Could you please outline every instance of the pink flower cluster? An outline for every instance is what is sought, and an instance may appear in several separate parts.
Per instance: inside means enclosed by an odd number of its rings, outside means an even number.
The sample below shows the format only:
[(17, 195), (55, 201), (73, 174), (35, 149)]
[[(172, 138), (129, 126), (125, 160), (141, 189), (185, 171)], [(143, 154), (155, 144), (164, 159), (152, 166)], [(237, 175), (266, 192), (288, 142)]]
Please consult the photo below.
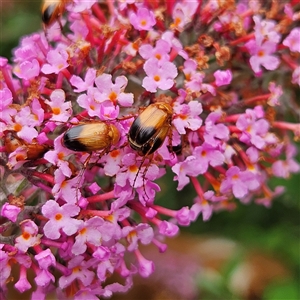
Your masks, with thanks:
[[(239, 201), (246, 204), (252, 201), (270, 207), (274, 198), (283, 192), (283, 187), (269, 188), (269, 180), (274, 177), (287, 178), (300, 170), (296, 148), (291, 139), (300, 137), (300, 124), (284, 122), (282, 114), (296, 98), (296, 90), (300, 85), (300, 28), (295, 25), (300, 19), (300, 14), (295, 3), (274, 2), (264, 7), (265, 1), (202, 1), (123, 1), (107, 1), (101, 5), (96, 1), (78, 0), (68, 2), (62, 17), (44, 32), (39, 32), (22, 38), (20, 44), (13, 52), (12, 64), (5, 58), (0, 58), (0, 150), (1, 192), (0, 257), (0, 286), (2, 297), (6, 292), (6, 283), (12, 280), (11, 270), (13, 261), (20, 266), (20, 276), (14, 287), (21, 292), (32, 289), (32, 299), (43, 299), (53, 290), (60, 299), (96, 299), (110, 296), (115, 292), (125, 292), (131, 287), (133, 273), (147, 278), (154, 270), (154, 264), (145, 258), (138, 248), (140, 244), (154, 243), (162, 253), (167, 249), (161, 238), (175, 236), (179, 231), (179, 226), (187, 226), (201, 215), (206, 222), (216, 210), (232, 210)], [(129, 146), (128, 135), (132, 122), (149, 104), (166, 101), (172, 108), (170, 129), (160, 148), (151, 155), (141, 156)], [(66, 130), (74, 126), (91, 122), (113, 124), (119, 132), (120, 138), (116, 145), (93, 152), (73, 151), (64, 147), (62, 141)], [(161, 188), (154, 180), (165, 176), (166, 169), (170, 169), (180, 191), (190, 183), (197, 194), (192, 205), (173, 210), (156, 204), (154, 199)], [(34, 273), (34, 287), (26, 280), (29, 267)], [(155, 131), (160, 132), (160, 124), (152, 123)], [(64, 24), (66, 35), (62, 33), (59, 23)], [(105, 140), (108, 136), (102, 135), (98, 140)]]

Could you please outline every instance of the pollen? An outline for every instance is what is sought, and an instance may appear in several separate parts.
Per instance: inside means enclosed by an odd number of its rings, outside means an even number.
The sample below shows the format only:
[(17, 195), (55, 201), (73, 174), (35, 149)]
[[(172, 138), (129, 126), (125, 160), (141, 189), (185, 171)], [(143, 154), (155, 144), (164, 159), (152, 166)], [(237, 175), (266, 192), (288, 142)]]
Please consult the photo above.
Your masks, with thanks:
[(263, 50), (259, 50), (257, 54), (259, 57), (263, 57), (265, 54)]
[(26, 159), (27, 158), (24, 154), (20, 153), (18, 154), (17, 154), (15, 158), (17, 162), (18, 161), (22, 161)]
[(141, 26), (146, 26), (147, 25), (147, 21), (143, 19), (143, 20), (140, 21)]
[(132, 165), (129, 167), (129, 171), (133, 173), (137, 172), (138, 171), (138, 167), (136, 165)]
[(78, 267), (73, 268), (73, 273), (76, 273), (80, 271), (80, 267), (76, 266)]
[(59, 160), (63, 160), (64, 157), (64, 153), (63, 152), (59, 152), (58, 155), (57, 155)]
[(112, 102), (116, 102), (117, 96), (117, 95), (114, 91), (109, 94), (109, 98)]
[(155, 75), (153, 78), (156, 82), (160, 81), (160, 76), (159, 75)]
[(62, 190), (65, 186), (66, 188), (67, 182), (65, 179), (61, 184), (61, 185)]
[(202, 151), (201, 154), (202, 157), (204, 157), (208, 154), (207, 153), (206, 151)]
[(110, 152), (110, 156), (113, 158), (115, 158), (119, 156), (120, 152), (119, 150), (114, 150)]
[(105, 219), (106, 220), (110, 222), (113, 222), (114, 220), (114, 216), (112, 215), (108, 215), (110, 216), (106, 216)]
[(55, 220), (58, 221), (59, 221), (63, 218), (62, 214), (58, 213), (55, 215)]
[(127, 237), (130, 241), (131, 240), (135, 237), (137, 236), (137, 234), (135, 230), (134, 230), (130, 232)]
[(82, 228), (79, 232), (79, 234), (83, 235), (86, 234), (87, 230), (86, 228)]
[(27, 231), (23, 232), (22, 237), (25, 239), (23, 240), (28, 240), (29, 239), (31, 235), (27, 232), (25, 232)]
[(18, 132), (22, 130), (22, 125), (18, 123), (17, 122), (14, 126), (14, 131)]
[(236, 180), (240, 178), (239, 177), (238, 174), (236, 174), (232, 176), (232, 180)]
[(175, 19), (174, 24), (176, 27), (179, 26), (182, 20), (178, 17), (176, 18)]
[(54, 107), (53, 106), (52, 111), (54, 115), (59, 115), (61, 113), (61, 109), (58, 107)]
[(158, 53), (154, 56), (159, 60), (161, 60), (162, 56), (161, 58), (161, 54)]

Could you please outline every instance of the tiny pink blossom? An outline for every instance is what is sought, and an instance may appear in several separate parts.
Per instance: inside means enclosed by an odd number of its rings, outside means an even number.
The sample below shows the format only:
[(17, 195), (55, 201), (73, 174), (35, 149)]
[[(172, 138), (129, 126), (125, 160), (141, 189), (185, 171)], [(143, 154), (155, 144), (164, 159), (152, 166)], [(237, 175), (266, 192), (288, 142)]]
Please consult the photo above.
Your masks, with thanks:
[(292, 30), (286, 38), (284, 39), (283, 44), (284, 45), (288, 47), (289, 47), (290, 51), (295, 52), (300, 52), (300, 27), (297, 27), (293, 29)]
[(103, 73), (105, 74), (100, 75), (95, 79), (95, 83), (98, 89), (99, 93), (96, 99), (99, 102), (103, 102), (109, 100), (115, 105), (118, 103), (122, 106), (126, 107), (130, 107), (133, 103), (133, 93), (125, 93), (124, 91), (128, 83), (128, 79), (124, 76), (119, 76), (115, 78), (115, 83), (112, 82), (112, 75)]
[(83, 286), (89, 286), (92, 282), (92, 281), (95, 276), (94, 272), (88, 269), (93, 264), (93, 260), (87, 261), (84, 260), (84, 256), (78, 255), (69, 260), (68, 267), (72, 274), (68, 275), (61, 276), (58, 283), (59, 283), (60, 288), (64, 289), (65, 288), (77, 280), (80, 280)]
[(28, 80), (32, 79), (40, 74), (40, 67), (39, 62), (35, 59), (31, 60), (33, 61), (25, 61), (21, 63), (20, 64), (18, 68), (17, 67), (14, 69), (14, 73), (20, 78)]
[(126, 236), (127, 240), (129, 244), (127, 248), (129, 252), (130, 251), (133, 251), (137, 249), (138, 249), (138, 244), (139, 240), (144, 245), (151, 243), (152, 240), (154, 236), (153, 228), (147, 224), (141, 223), (134, 227), (129, 226), (125, 227), (122, 229), (124, 236)]
[(88, 245), (100, 246), (102, 237), (100, 227), (103, 225), (104, 221), (99, 217), (94, 217), (82, 223), (81, 223), (78, 229), (78, 234), (72, 248), (72, 253), (76, 255), (83, 254), (86, 250)]
[(53, 121), (65, 122), (69, 119), (72, 113), (72, 108), (71, 101), (65, 101), (65, 92), (61, 89), (57, 89), (52, 92), (50, 96), (50, 100), (46, 100), (45, 103), (49, 105), (51, 107), (52, 111), (52, 117), (49, 119)]
[(61, 235), (61, 229), (65, 234), (69, 236), (74, 234), (78, 229), (80, 225), (83, 221), (72, 218), (79, 214), (80, 209), (77, 205), (71, 204), (66, 204), (60, 207), (57, 202), (53, 200), (48, 200), (42, 208), (42, 212), (45, 217), (50, 220), (45, 224), (44, 228), (44, 232), (47, 237), (51, 239), (58, 239)]
[(155, 47), (149, 44), (143, 44), (139, 49), (139, 54), (145, 59), (155, 58), (160, 61), (168, 61), (169, 59), (170, 46), (169, 43), (161, 39), (159, 40), (158, 40)]
[(226, 177), (222, 182), (220, 188), (221, 193), (227, 193), (231, 191), (236, 198), (242, 198), (247, 195), (248, 190), (252, 190), (252, 191), (259, 187), (259, 182), (257, 178), (256, 179), (256, 175), (249, 171), (242, 171), (236, 166), (231, 166), (226, 172)]
[(214, 72), (215, 80), (216, 85), (219, 87), (219, 86), (228, 85), (231, 83), (232, 77), (232, 72), (229, 70), (222, 71), (220, 70), (216, 70), (218, 71)]
[(135, 13), (131, 13), (129, 17), (130, 22), (136, 30), (150, 30), (156, 23), (154, 13), (146, 8), (139, 8), (136, 14)]
[(174, 237), (179, 231), (179, 230), (178, 226), (170, 222), (166, 221), (161, 221), (158, 227), (159, 227), (159, 233), (165, 236), (172, 237)]
[(31, 288), (31, 284), (29, 282), (27, 278), (27, 269), (23, 266), (21, 266), (20, 269), (20, 277), (19, 279), (14, 286), (20, 293), (23, 293)]
[(59, 136), (54, 140), (54, 149), (56, 150), (50, 150), (44, 154), (44, 158), (48, 161), (54, 165), (58, 166), (62, 172), (65, 176), (70, 177), (72, 173), (68, 162), (66, 158), (68, 155), (73, 153), (72, 151), (62, 146), (62, 138), (63, 134)]
[(261, 20), (261, 19), (258, 15), (252, 17), (255, 23), (255, 36), (257, 43), (262, 43), (265, 39), (265, 41), (269, 41), (277, 44), (280, 40), (281, 36), (277, 31), (277, 25), (275, 21), (271, 20)]
[(276, 86), (277, 85), (273, 82), (270, 82), (269, 85), (269, 90), (271, 93), (271, 95), (268, 100), (268, 104), (271, 106), (276, 106), (280, 105), (280, 103), (279, 99), (283, 93), (282, 88), (280, 85)]
[(86, 73), (85, 76), (84, 81), (80, 76), (74, 75), (70, 78), (70, 83), (74, 86), (77, 88), (73, 90), (75, 91), (73, 92), (82, 92), (87, 90), (94, 85), (94, 83), (96, 76), (96, 70), (92, 68), (89, 68)]
[(142, 86), (149, 92), (156, 92), (158, 88), (163, 90), (167, 90), (171, 88), (174, 84), (174, 80), (178, 73), (176, 66), (172, 63), (168, 61), (160, 62), (155, 58), (151, 58), (144, 63), (144, 69), (147, 75), (143, 80)]
[(205, 129), (204, 138), (205, 142), (206, 142), (212, 146), (215, 147), (222, 144), (222, 142), (226, 142), (229, 138), (229, 131), (228, 127), (220, 122), (219, 122), (222, 116), (222, 112), (220, 111), (215, 111), (210, 113), (207, 117), (205, 121)]
[(191, 22), (194, 15), (198, 7), (198, 2), (190, 1), (183, 1), (176, 3), (175, 7), (174, 7), (172, 15), (174, 22), (173, 26), (178, 30), (181, 31), (183, 30), (184, 26)]
[(261, 71), (261, 66), (265, 67), (268, 70), (276, 70), (280, 63), (280, 61), (276, 56), (272, 55), (275, 51), (277, 46), (278, 45), (273, 42), (269, 41), (262, 42), (261, 44), (254, 40), (251, 40), (245, 44), (246, 47), (249, 51), (251, 55), (250, 60), (250, 64), (252, 68), (255, 73), (260, 73)]
[(32, 247), (40, 243), (40, 239), (41, 235), (39, 234), (38, 233), (38, 228), (36, 224), (32, 221), (27, 219), (27, 220), (22, 221), (21, 225), (22, 235), (18, 236), (16, 239), (16, 246), (20, 251), (25, 252), (27, 251), (29, 247)]
[(35, 255), (35, 259), (38, 263), (40, 268), (47, 270), (50, 266), (54, 266), (56, 265), (56, 261), (55, 257), (49, 248)]
[(14, 222), (16, 222), (19, 212), (20, 214), (21, 208), (14, 205), (12, 205), (8, 203), (4, 203), (4, 204), (1, 209), (1, 216), (5, 217), (11, 221)]
[(57, 74), (62, 70), (68, 67), (69, 66), (68, 61), (68, 57), (69, 59), (68, 53), (64, 50), (60, 49), (62, 50), (54, 49), (56, 50), (50, 50), (47, 55), (47, 58), (48, 64), (44, 64), (41, 69), (41, 71), (45, 74), (50, 74), (54, 73)]
[(200, 128), (202, 124), (202, 120), (199, 116), (202, 112), (202, 104), (197, 101), (191, 101), (187, 104), (179, 104), (176, 102), (173, 108), (175, 115), (174, 120), (173, 118), (173, 123), (177, 130), (180, 134), (185, 134), (186, 132), (185, 127), (194, 131)]

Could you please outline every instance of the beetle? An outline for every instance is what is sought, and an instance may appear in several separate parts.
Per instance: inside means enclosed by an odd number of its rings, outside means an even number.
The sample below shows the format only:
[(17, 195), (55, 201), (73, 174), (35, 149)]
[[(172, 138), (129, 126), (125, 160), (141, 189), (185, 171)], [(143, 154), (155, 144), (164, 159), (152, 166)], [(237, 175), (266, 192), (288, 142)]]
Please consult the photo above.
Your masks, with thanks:
[[(143, 158), (139, 167), (132, 186), (134, 188), (137, 177), (143, 164), (147, 157), (153, 154), (156, 150), (160, 148), (171, 131), (173, 112), (171, 105), (165, 102), (157, 102), (149, 105), (146, 109), (142, 111), (139, 115), (134, 121), (129, 129), (128, 140), (130, 146), (133, 150), (137, 151), (138, 155), (143, 156)], [(144, 172), (144, 177), (150, 165), (150, 162)]]
[(60, 18), (63, 13), (68, 2), (72, 1), (70, 0), (44, 0), (43, 3), (41, 11), (42, 20), (44, 25), (44, 28), (47, 28), (57, 21), (60, 23)]
[[(108, 123), (101, 121), (96, 122), (85, 123), (73, 126), (66, 131), (63, 136), (61, 141), (63, 146), (73, 151), (80, 152), (88, 152), (89, 154), (84, 163), (84, 166), (78, 176), (79, 179), (77, 185), (78, 185), (80, 181), (86, 167), (92, 155), (93, 151), (98, 151), (103, 150), (100, 154), (100, 156), (107, 153), (113, 145), (116, 145), (119, 141), (121, 136), (119, 130), (114, 124)], [(78, 189), (76, 189), (76, 197), (78, 200)]]
[(112, 145), (116, 145), (120, 139), (120, 133), (116, 126), (112, 124), (104, 122), (94, 122), (90, 123), (87, 123), (76, 125), (70, 128), (65, 132), (63, 136), (62, 141), (63, 146), (71, 150), (75, 151), (90, 152), (102, 150), (109, 150)]
[(171, 105), (167, 103), (161, 102), (158, 102), (151, 104), (144, 110), (141, 113), (134, 121), (131, 126), (129, 130), (128, 140), (130, 145), (132, 149), (136, 150), (140, 156), (147, 156), (154, 153), (155, 151), (161, 147), (163, 143), (170, 131), (173, 112)]
[(34, 160), (42, 157), (44, 153), (48, 151), (49, 150), (49, 146), (48, 145), (40, 144), (35, 140), (32, 141), (32, 143), (28, 143), (17, 137), (14, 133), (10, 132), (7, 132), (4, 138), (4, 142), (7, 153), (11, 153), (18, 149), (18, 148), (23, 150), (24, 156), (17, 158), (20, 160)]

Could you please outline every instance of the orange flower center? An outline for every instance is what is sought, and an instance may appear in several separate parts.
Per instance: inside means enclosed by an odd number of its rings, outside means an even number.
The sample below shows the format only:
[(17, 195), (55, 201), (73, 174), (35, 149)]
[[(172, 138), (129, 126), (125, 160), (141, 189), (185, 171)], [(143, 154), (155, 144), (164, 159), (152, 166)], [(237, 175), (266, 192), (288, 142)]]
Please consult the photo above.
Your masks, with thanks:
[(153, 77), (156, 82), (160, 81), (160, 76), (158, 75), (156, 75)]
[(59, 107), (54, 107), (53, 106), (52, 111), (54, 115), (58, 115), (62, 112), (61, 111)]
[(63, 218), (62, 214), (58, 213), (55, 215), (55, 220), (59, 221), (60, 220)]
[(31, 235), (27, 232), (25, 230), (25, 233), (24, 231), (22, 235), (25, 240), (28, 240), (29, 239)]

